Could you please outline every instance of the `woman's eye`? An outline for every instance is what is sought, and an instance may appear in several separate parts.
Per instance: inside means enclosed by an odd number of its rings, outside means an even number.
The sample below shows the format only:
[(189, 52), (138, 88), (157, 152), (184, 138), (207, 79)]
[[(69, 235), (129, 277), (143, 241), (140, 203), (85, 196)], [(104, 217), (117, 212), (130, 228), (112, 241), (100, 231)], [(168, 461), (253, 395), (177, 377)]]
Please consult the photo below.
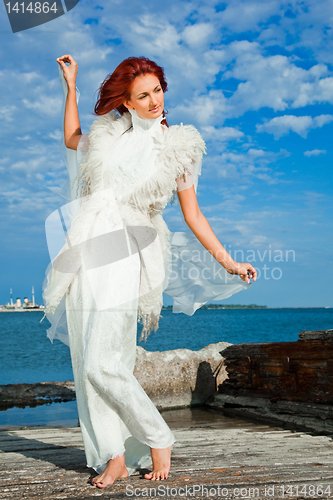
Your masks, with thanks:
[[(156, 88), (155, 93), (162, 91), (161, 90), (163, 89), (161, 87), (157, 89)], [(146, 97), (148, 96), (146, 95), (142, 95), (144, 96), (139, 97), (139, 100), (141, 100), (145, 98)]]

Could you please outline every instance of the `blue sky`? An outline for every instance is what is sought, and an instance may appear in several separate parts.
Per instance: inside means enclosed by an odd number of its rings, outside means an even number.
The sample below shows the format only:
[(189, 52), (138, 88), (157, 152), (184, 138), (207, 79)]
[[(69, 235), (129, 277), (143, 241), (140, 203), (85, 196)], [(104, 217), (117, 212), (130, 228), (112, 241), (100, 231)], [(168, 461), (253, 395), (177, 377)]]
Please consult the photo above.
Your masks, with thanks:
[[(283, 1), (230, 0), (221, 3), (212, 1), (124, 2), (109, 0), (98, 2), (81, 0), (77, 7), (65, 15), (44, 25), (16, 34), (11, 33), (4, 6), (0, 10), (0, 87), (1, 149), (0, 162), (1, 252), (0, 303), (8, 302), (10, 286), (14, 297), (30, 295), (31, 285), (35, 286), (37, 300), (41, 302), (41, 286), (49, 260), (44, 227), (46, 217), (64, 202), (58, 192), (67, 177), (59, 149), (62, 121), (62, 97), (56, 58), (69, 52), (79, 64), (78, 85), (81, 93), (79, 111), (83, 132), (87, 132), (94, 118), (92, 113), (99, 84), (125, 57), (142, 55), (155, 60), (165, 68), (169, 89), (165, 97), (169, 124), (190, 123), (199, 129), (207, 143), (208, 154), (204, 159), (198, 190), (198, 204), (221, 242), (236, 260), (250, 261), (259, 271), (261, 277), (250, 289), (235, 295), (225, 302), (245, 304), (256, 303), (273, 307), (332, 306), (332, 167), (333, 97), (333, 3), (325, 0)], [(168, 205), (164, 211), (164, 216), (172, 232), (185, 229), (177, 207)]]

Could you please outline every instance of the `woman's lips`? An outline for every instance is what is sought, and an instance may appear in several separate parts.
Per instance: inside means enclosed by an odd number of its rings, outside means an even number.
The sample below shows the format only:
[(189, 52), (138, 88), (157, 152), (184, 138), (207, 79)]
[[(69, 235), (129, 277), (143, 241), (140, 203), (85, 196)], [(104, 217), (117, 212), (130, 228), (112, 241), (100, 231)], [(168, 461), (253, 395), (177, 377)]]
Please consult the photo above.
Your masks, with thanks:
[(161, 106), (156, 106), (156, 107), (150, 110), (150, 112), (156, 112), (160, 107)]

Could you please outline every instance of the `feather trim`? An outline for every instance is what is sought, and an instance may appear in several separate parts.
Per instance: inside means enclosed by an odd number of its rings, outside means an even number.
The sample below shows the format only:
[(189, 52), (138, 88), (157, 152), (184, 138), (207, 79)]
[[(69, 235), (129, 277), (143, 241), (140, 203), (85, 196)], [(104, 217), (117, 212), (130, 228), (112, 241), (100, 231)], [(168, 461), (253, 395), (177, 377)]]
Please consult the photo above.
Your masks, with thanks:
[(139, 307), (138, 311), (137, 316), (137, 322), (140, 322), (141, 319), (142, 321), (143, 326), (139, 340), (140, 343), (143, 339), (146, 342), (149, 335), (153, 328), (155, 333), (159, 327), (159, 319), (163, 316), (159, 314), (157, 315), (153, 313), (143, 313)]
[[(142, 212), (162, 210), (171, 198), (175, 196), (177, 189), (176, 178), (184, 174), (185, 181), (188, 173), (192, 173), (192, 166), (194, 161), (201, 160), (206, 151), (205, 143), (197, 129), (191, 125), (173, 125), (165, 130), (163, 135), (154, 138), (160, 150), (156, 163), (156, 170), (151, 172), (151, 176), (122, 201), (132, 204)], [(132, 119), (130, 113), (125, 113), (120, 117), (114, 112), (99, 117), (93, 122), (89, 135), (89, 149), (80, 167), (78, 185), (80, 196), (84, 196), (101, 188), (103, 183), (103, 162), (108, 156), (116, 139), (132, 126)]]
[(113, 111), (105, 115), (100, 116), (92, 123), (89, 134), (89, 147), (84, 159), (80, 167), (78, 178), (78, 190), (77, 195), (82, 197), (92, 193), (102, 186), (103, 180), (103, 161), (112, 147), (117, 138), (132, 126), (130, 113), (125, 113), (121, 117)]
[[(156, 210), (162, 210), (170, 199), (175, 193), (177, 189), (176, 178), (182, 175), (186, 178), (187, 174), (192, 172), (192, 166), (194, 161), (201, 160), (206, 151), (205, 143), (196, 128), (190, 125), (185, 126), (181, 124), (169, 127), (161, 137), (156, 137), (155, 140), (159, 146), (160, 151), (157, 158), (157, 172), (153, 171), (149, 179), (136, 188), (135, 192), (131, 193), (124, 201), (134, 204), (140, 210), (147, 211), (147, 205), (152, 207)], [(161, 201), (156, 205), (156, 198)]]
[(192, 163), (202, 158), (206, 151), (205, 143), (197, 129), (191, 125), (185, 125), (181, 124), (170, 127), (167, 131), (160, 155), (163, 163), (168, 170), (174, 167), (173, 170), (176, 174), (177, 177), (184, 174), (186, 179), (186, 175), (191, 172)]

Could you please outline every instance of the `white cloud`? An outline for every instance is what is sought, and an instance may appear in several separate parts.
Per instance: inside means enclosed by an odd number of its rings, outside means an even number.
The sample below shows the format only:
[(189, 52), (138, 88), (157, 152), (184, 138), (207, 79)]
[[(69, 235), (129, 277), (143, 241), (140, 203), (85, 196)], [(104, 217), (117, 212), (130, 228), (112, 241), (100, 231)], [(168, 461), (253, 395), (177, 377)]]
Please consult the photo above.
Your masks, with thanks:
[(54, 97), (47, 95), (41, 95), (38, 100), (34, 100), (23, 99), (22, 101), (25, 107), (38, 113), (44, 114), (48, 116), (58, 115), (60, 108), (61, 110), (62, 99), (60, 96)]
[(223, 75), (224, 80), (232, 78), (240, 81), (235, 92), (228, 101), (229, 107), (234, 116), (240, 116), (248, 110), (257, 110), (266, 106), (276, 111), (282, 111), (289, 108), (296, 108), (323, 102), (333, 103), (333, 78), (329, 74), (327, 66), (323, 64), (317, 64), (306, 70), (296, 65), (292, 57), (281, 55), (268, 56), (263, 53), (263, 48), (256, 42), (245, 41), (231, 43), (228, 47), (230, 59), (230, 68)]
[(182, 38), (190, 47), (197, 48), (207, 44), (212, 37), (213, 31), (214, 33), (214, 28), (213, 24), (207, 23), (199, 23), (190, 25), (185, 28), (182, 34)]
[(274, 135), (275, 139), (287, 134), (292, 131), (304, 138), (306, 138), (310, 129), (319, 128), (328, 123), (333, 122), (333, 115), (321, 115), (313, 118), (310, 116), (303, 116), (286, 115), (277, 117), (262, 124), (257, 124), (256, 128), (258, 132), (266, 132)]
[[(102, 33), (100, 25), (95, 26), (83, 23), (86, 17), (93, 17), (97, 13), (93, 6), (86, 6), (86, 9), (82, 10), (79, 9), (73, 10), (70, 16), (63, 16), (61, 19), (62, 26), (59, 32), (59, 37), (57, 40), (57, 47), (59, 47), (60, 55), (67, 54), (70, 46), (70, 52), (74, 58), (83, 66), (98, 66), (101, 61), (104, 64), (110, 54), (114, 51), (113, 47), (100, 42), (100, 36), (102, 40), (106, 33)], [(103, 10), (99, 14), (102, 18), (104, 15)], [(108, 26), (112, 25), (112, 19)], [(57, 66), (56, 60), (55, 65)]]
[(17, 137), (18, 140), (24, 141), (31, 140), (31, 136), (27, 134), (28, 135), (26, 135), (22, 137)]
[(257, 0), (253, 1), (249, 0), (229, 0), (226, 2), (226, 8), (215, 15), (219, 20), (220, 28), (226, 28), (234, 33), (250, 30), (259, 30), (259, 23), (263, 22), (273, 15), (279, 12), (280, 8), (280, 2), (276, 0)]
[(150, 53), (157, 52), (162, 55), (178, 48), (178, 45), (181, 38), (180, 34), (176, 28), (176, 27), (167, 21), (160, 22), (155, 15), (147, 14), (141, 16), (139, 20), (131, 23), (131, 31), (124, 34), (125, 38), (134, 44), (138, 44)]
[(209, 155), (204, 159), (203, 168), (203, 173), (207, 175), (209, 182), (213, 181), (218, 186), (223, 186), (226, 181), (229, 186), (237, 185), (237, 193), (240, 189), (245, 190), (254, 184), (257, 180), (262, 181), (269, 185), (273, 185), (282, 182), (280, 172), (275, 172), (271, 165), (276, 161), (289, 155), (284, 149), (278, 153), (274, 153), (260, 149), (251, 148), (242, 153), (237, 150), (227, 150), (223, 151), (218, 155)]
[(321, 127), (326, 124), (330, 123), (333, 119), (333, 116), (331, 115), (322, 115), (315, 117), (314, 120), (315, 127)]
[(318, 156), (322, 154), (326, 154), (327, 152), (328, 151), (324, 150), (315, 149), (310, 151), (306, 151), (305, 150), (304, 155), (308, 157), (314, 156)]
[(41, 77), (41, 75), (35, 71), (32, 71), (28, 72), (21, 72), (20, 77), (20, 78), (25, 84), (29, 84), (38, 81), (36, 82), (40, 81)]
[(218, 90), (212, 90), (203, 95), (197, 95), (193, 97), (191, 101), (186, 101), (182, 104), (178, 105), (176, 109), (173, 110), (173, 116), (183, 117), (184, 121), (188, 120), (189, 122), (194, 121), (203, 126), (212, 126), (220, 123), (224, 121), (226, 115), (226, 111), (228, 106), (227, 101), (222, 91)]
[(206, 126), (201, 128), (203, 137), (207, 140), (211, 140), (225, 142), (229, 141), (238, 140), (243, 137), (244, 137), (244, 133), (236, 128), (230, 127), (224, 127), (216, 128), (212, 126)]
[(0, 108), (0, 119), (4, 121), (9, 121), (7, 122), (13, 121), (13, 116), (16, 111), (17, 111), (17, 107), (14, 105), (7, 105)]
[(48, 134), (50, 138), (51, 138), (58, 141), (61, 139), (63, 132), (59, 129), (58, 129), (53, 132), (51, 132)]
[(216, 204), (211, 204), (206, 206), (202, 206), (203, 213), (208, 213), (221, 211), (230, 212), (234, 212), (238, 211), (241, 207), (241, 203), (246, 200), (246, 196), (242, 195), (238, 193), (231, 192), (224, 188), (223, 193), (223, 201)]

